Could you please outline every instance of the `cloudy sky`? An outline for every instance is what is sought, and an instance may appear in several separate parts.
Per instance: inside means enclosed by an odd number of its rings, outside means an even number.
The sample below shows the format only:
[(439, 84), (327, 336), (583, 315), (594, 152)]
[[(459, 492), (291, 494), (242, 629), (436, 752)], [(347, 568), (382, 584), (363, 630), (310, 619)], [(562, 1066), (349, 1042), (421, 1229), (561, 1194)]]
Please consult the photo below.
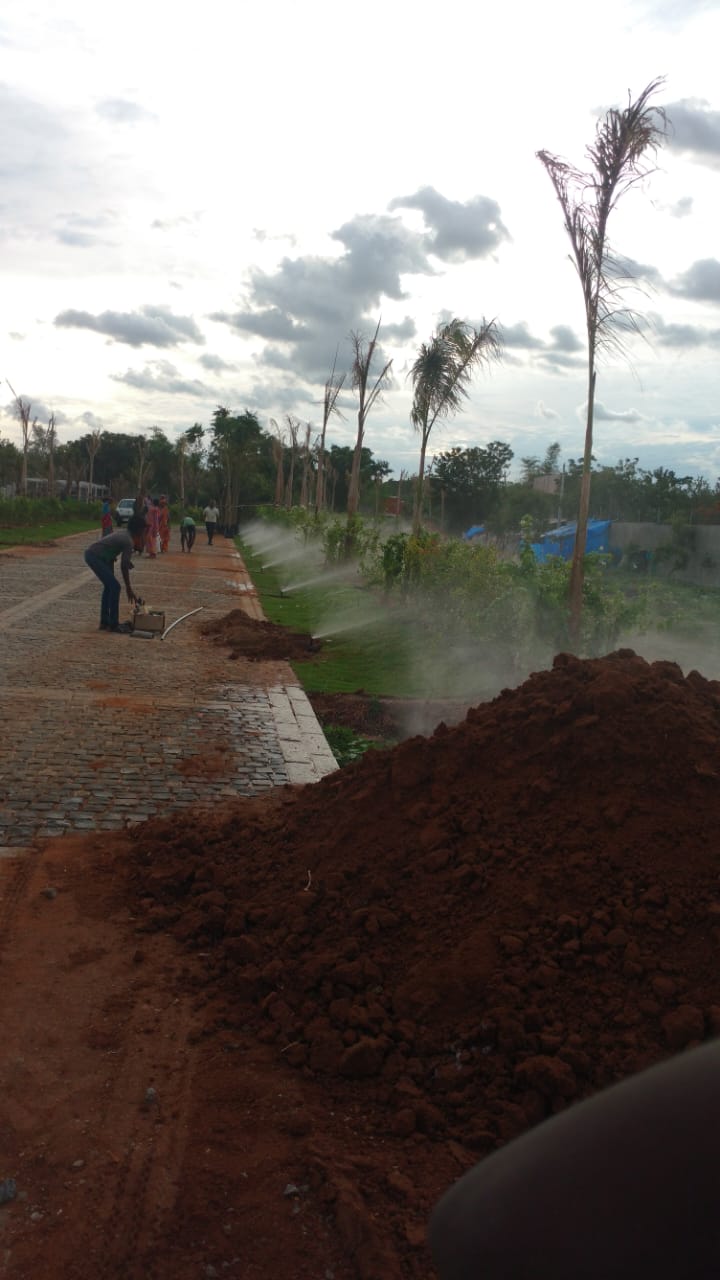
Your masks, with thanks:
[[(619, 204), (610, 227), (613, 242), (634, 264), (643, 290), (631, 299), (648, 320), (647, 336), (599, 367), (595, 454), (605, 463), (636, 454), (643, 464), (720, 477), (720, 92), (717, 73), (720, 15), (718, 0), (606, 0), (601, 9), (572, 0), (517, 0), (491, 7), (468, 0), (438, 11), (409, 0), (368, 0), (360, 7), (324, 0), (183, 4), (161, 0), (102, 5), (93, 0), (5, 0), (0, 13), (0, 251), (2, 267), (0, 435), (19, 441), (8, 382), (43, 422), (54, 411), (62, 440), (96, 427), (141, 433), (159, 425), (172, 437), (197, 421), (206, 426), (216, 405), (255, 410), (265, 427), (290, 413), (319, 427), (322, 390), (334, 362), (349, 363), (351, 331), (371, 334), (379, 319), (384, 357), (392, 360), (393, 384), (369, 420), (365, 443), (397, 471), (417, 469), (418, 442), (410, 424), (408, 370), (417, 349), (444, 316), (497, 320), (505, 336), (505, 361), (477, 379), (464, 413), (434, 431), (429, 452), (505, 439), (520, 459), (560, 441), (565, 459), (582, 453), (586, 358), (582, 298), (552, 187), (535, 153), (543, 148), (581, 165), (599, 116), (663, 75), (658, 102), (673, 126), (653, 174)], [(352, 445), (356, 434), (351, 394), (329, 442)]]

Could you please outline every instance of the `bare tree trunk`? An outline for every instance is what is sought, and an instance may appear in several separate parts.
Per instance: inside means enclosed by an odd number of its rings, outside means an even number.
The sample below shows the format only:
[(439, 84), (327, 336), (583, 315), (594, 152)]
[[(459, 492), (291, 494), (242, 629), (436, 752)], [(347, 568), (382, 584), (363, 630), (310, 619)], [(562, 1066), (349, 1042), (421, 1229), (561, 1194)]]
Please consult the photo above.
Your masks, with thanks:
[(284, 448), (282, 443), (279, 439), (273, 441), (273, 452), (275, 456), (276, 470), (274, 505), (278, 507), (282, 506), (284, 489)]
[(319, 444), (318, 461), (318, 472), (315, 496), (315, 510), (316, 514), (326, 506), (326, 460), (325, 445), (327, 428), (331, 417), (335, 414), (342, 417), (341, 413), (337, 406), (337, 401), (346, 377), (344, 373), (336, 376), (337, 350), (331, 374), (325, 385), (323, 401), (323, 418)]
[(399, 518), (402, 510), (402, 503), (401, 494), (403, 481), (407, 478), (407, 474), (405, 471), (401, 470), (399, 475), (396, 505), (396, 517)]
[(95, 458), (101, 443), (101, 432), (95, 429), (90, 435), (87, 446), (89, 461), (88, 486), (88, 493), (87, 497), (88, 501), (92, 501), (93, 497), (92, 493), (94, 476), (94, 466)]
[(294, 493), (294, 480), (295, 466), (298, 448), (297, 449), (298, 430), (301, 423), (289, 413), (286, 417), (287, 426), (290, 436), (290, 466), (286, 489), (285, 503), (286, 509), (291, 509), (293, 505)]
[(326, 464), (324, 446), (324, 437), (321, 437), (321, 441), (318, 453), (316, 485), (315, 490), (315, 509), (316, 513), (323, 509), (326, 501), (325, 486), (325, 470)]
[(23, 496), (27, 496), (27, 485), (28, 481), (27, 468), (27, 458), (29, 447), (30, 432), (31, 426), (30, 422), (31, 402), (18, 396), (11, 384), (7, 382), (15, 401), (16, 410), (21, 426), (23, 445), (20, 485)]
[(292, 508), (293, 504), (294, 473), (295, 463), (295, 448), (292, 444), (291, 449), (290, 464), (285, 496), (285, 506), (288, 510)]
[(224, 520), (224, 528), (229, 528), (233, 522), (232, 516), (233, 496), (233, 484), (231, 452), (229, 443), (226, 439), (225, 444), (225, 491), (223, 504)]
[(363, 433), (359, 430), (356, 444), (353, 455), (348, 492), (348, 507), (347, 505), (348, 516), (353, 516), (357, 514), (359, 503), (359, 493), (360, 485), (359, 481), (362, 455), (362, 445)]
[(56, 494), (55, 469), (55, 462), (54, 458), (56, 439), (55, 414), (51, 414), (49, 419), (47, 431), (48, 453), (48, 486), (49, 496), (54, 498)]
[(142, 502), (144, 475), (146, 465), (147, 449), (147, 442), (143, 437), (139, 437), (136, 441), (136, 445), (138, 457), (138, 467), (137, 490), (138, 497)]
[(358, 395), (358, 427), (348, 490), (347, 514), (350, 519), (356, 514), (359, 506), (360, 476), (365, 425), (369, 414), (374, 404), (387, 382), (392, 364), (392, 360), (387, 362), (373, 384), (372, 390), (368, 391), (370, 371), (377, 344), (380, 325), (379, 320), (373, 338), (366, 343), (358, 332), (351, 333), (354, 355), (351, 377), (353, 389)]
[(586, 547), (591, 481), (594, 405), (596, 373), (594, 366), (593, 351), (590, 346), (587, 420), (578, 517), (571, 570), (569, 594), (569, 629), (571, 642), (577, 647), (579, 641), (582, 610), (582, 594), (584, 574), (584, 559)]
[(426, 452), (428, 440), (428, 432), (423, 429), (421, 444), (418, 475), (415, 492), (413, 518), (413, 536), (417, 537), (419, 533), (422, 520), (422, 507), (424, 491), (424, 479)]
[(306, 425), (306, 432), (305, 441), (303, 447), (303, 461), (301, 486), (299, 503), (301, 507), (307, 507), (308, 503), (308, 482), (310, 462), (310, 445), (311, 425), (308, 421)]

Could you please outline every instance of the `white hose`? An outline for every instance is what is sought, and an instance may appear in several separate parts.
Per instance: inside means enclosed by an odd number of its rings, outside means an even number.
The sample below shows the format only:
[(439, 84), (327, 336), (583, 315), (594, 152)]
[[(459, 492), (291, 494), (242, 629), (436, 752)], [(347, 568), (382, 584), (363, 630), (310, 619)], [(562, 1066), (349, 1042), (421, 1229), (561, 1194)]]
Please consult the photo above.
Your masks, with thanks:
[(172, 629), (185, 619), (202, 610), (204, 606), (199, 607), (190, 611), (177, 619), (169, 626), (165, 630), (160, 637), (163, 641)]

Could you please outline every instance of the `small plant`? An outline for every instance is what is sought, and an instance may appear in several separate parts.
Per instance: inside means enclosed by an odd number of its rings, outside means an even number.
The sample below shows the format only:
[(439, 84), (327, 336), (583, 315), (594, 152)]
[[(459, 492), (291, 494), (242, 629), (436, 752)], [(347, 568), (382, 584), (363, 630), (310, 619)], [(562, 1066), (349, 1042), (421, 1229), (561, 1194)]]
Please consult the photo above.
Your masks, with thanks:
[(371, 740), (356, 735), (349, 727), (345, 726), (327, 724), (322, 726), (324, 734), (339, 766), (344, 767), (362, 756), (368, 750), (376, 746)]

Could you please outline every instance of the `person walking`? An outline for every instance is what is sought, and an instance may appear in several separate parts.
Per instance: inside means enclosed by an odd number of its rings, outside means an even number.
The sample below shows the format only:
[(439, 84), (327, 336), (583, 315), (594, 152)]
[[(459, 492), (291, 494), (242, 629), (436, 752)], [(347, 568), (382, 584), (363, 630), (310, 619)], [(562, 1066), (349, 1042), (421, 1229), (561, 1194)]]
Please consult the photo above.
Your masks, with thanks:
[(128, 523), (127, 530), (119, 529), (91, 544), (84, 553), (85, 562), (102, 583), (102, 590), (99, 629), (116, 633), (129, 632), (129, 624), (120, 625), (119, 616), (120, 584), (115, 575), (114, 568), (115, 561), (119, 558), (122, 577), (125, 585), (128, 601), (132, 604), (137, 600), (131, 586), (129, 574), (132, 565), (131, 558), (133, 551), (141, 551), (143, 544), (145, 525), (142, 517), (132, 516)]
[(208, 545), (212, 545), (214, 536), (219, 518), (219, 510), (213, 501), (204, 510), (203, 514), (208, 538)]
[(101, 524), (102, 538), (111, 534), (113, 530), (113, 521), (110, 503), (107, 499), (102, 502)]
[(181, 547), (181, 552), (187, 551), (189, 554), (192, 549), (196, 535), (196, 528), (194, 520), (191, 516), (187, 515), (182, 520), (180, 525)]

